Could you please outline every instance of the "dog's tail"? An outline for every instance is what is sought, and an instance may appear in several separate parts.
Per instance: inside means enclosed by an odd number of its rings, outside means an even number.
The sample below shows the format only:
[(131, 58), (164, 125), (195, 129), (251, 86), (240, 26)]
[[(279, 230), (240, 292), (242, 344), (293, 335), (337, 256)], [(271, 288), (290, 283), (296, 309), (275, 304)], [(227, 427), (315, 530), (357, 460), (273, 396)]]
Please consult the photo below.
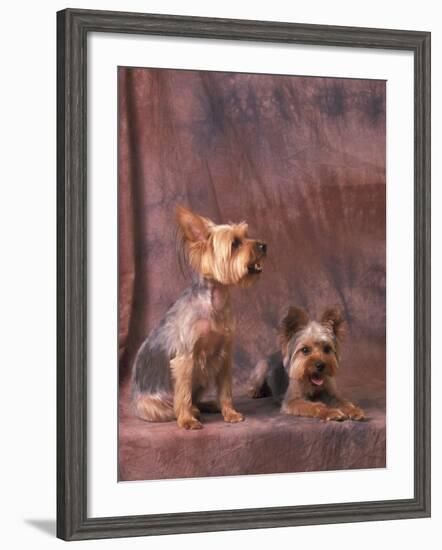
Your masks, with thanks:
[(267, 383), (267, 376), (269, 369), (269, 364), (267, 359), (262, 359), (257, 363), (250, 376), (248, 384), (248, 390), (247, 392), (250, 397), (255, 398), (267, 397), (272, 394)]
[(141, 393), (136, 395), (133, 401), (136, 414), (139, 418), (146, 421), (155, 422), (170, 421), (176, 418), (170, 396), (161, 394), (149, 394)]

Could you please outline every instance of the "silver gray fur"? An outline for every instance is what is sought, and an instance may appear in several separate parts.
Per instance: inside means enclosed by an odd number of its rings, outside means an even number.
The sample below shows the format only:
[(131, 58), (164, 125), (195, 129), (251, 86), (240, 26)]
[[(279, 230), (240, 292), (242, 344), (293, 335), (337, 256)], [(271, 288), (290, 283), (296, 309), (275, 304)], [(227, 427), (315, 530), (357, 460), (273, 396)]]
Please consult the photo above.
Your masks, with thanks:
[[(305, 336), (309, 336), (313, 333), (319, 339), (325, 339), (331, 341), (336, 345), (336, 338), (332, 330), (315, 321), (311, 321), (305, 327), (293, 334), (288, 343), (285, 362), (281, 351), (277, 351), (268, 356), (257, 365), (252, 373), (252, 385), (257, 393), (262, 396), (266, 396), (270, 393), (277, 403), (281, 404), (283, 400), (289, 384), (289, 372), (296, 348), (300, 339)], [(265, 362), (265, 370), (259, 367)], [(253, 378), (256, 372), (256, 377), (254, 381)]]
[(266, 390), (268, 389), (276, 402), (280, 404), (285, 396), (289, 383), (289, 379), (287, 371), (283, 363), (283, 359), (281, 351), (277, 351), (269, 356), (265, 359), (267, 366), (267, 374), (264, 383), (264, 387), (262, 388), (263, 394), (267, 394)]
[(186, 289), (169, 309), (157, 327), (152, 330), (140, 347), (135, 359), (133, 373), (133, 396), (143, 393), (150, 394), (172, 395), (172, 387), (170, 362), (175, 356), (191, 352), (193, 348), (192, 331), (196, 321), (211, 319), (213, 314), (212, 297), (213, 282), (196, 275), (191, 286)]

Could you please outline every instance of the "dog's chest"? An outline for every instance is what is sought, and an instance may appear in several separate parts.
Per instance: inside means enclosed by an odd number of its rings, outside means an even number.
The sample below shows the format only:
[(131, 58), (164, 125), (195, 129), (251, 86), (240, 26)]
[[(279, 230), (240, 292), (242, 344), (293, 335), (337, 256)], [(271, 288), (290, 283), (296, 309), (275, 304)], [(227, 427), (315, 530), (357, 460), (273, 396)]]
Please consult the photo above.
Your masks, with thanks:
[(231, 353), (231, 339), (228, 333), (221, 331), (210, 330), (201, 334), (196, 341), (193, 350), (193, 377), (198, 386), (207, 387), (215, 378), (225, 365)]
[(207, 340), (217, 347), (221, 339), (229, 340), (234, 330), (234, 320), (230, 305), (230, 299), (228, 291), (225, 287), (213, 286), (204, 290), (198, 297), (196, 310), (197, 314), (194, 320), (195, 324), (195, 330), (198, 337), (208, 337)]
[(195, 334), (193, 350), (193, 354), (195, 359), (201, 358), (206, 360), (220, 358), (224, 357), (230, 347), (232, 342), (234, 326), (233, 319), (230, 315), (221, 317), (213, 314), (212, 316), (199, 319), (195, 324), (194, 328)]
[(229, 298), (227, 293), (214, 289), (205, 296), (204, 304), (201, 310), (202, 316), (195, 322), (194, 329), (194, 336), (193, 357), (196, 368), (202, 372), (208, 374), (217, 372), (230, 353), (231, 349), (234, 329), (234, 320), (230, 309)]

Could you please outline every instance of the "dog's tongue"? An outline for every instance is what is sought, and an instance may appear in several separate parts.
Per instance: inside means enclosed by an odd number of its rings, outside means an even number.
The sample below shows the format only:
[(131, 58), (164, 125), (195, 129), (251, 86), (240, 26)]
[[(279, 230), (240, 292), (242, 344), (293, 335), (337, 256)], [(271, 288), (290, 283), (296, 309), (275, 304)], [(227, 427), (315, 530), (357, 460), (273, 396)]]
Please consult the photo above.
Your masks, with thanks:
[(317, 377), (311, 377), (311, 381), (314, 385), (321, 386), (323, 384), (324, 380), (323, 378)]

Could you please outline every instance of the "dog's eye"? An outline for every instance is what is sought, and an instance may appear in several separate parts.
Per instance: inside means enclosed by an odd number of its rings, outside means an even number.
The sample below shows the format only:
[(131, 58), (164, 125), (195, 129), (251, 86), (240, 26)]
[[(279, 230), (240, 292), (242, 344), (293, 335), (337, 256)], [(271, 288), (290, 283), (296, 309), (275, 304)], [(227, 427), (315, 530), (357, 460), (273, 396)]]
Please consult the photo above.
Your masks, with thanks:
[(304, 355), (308, 355), (310, 351), (310, 348), (306, 346), (304, 346), (301, 350), (301, 351)]
[(332, 350), (331, 346), (329, 345), (325, 345), (323, 349), (324, 353), (329, 354)]
[(241, 245), (242, 243), (240, 239), (236, 238), (232, 241), (232, 249), (234, 250), (238, 249)]

